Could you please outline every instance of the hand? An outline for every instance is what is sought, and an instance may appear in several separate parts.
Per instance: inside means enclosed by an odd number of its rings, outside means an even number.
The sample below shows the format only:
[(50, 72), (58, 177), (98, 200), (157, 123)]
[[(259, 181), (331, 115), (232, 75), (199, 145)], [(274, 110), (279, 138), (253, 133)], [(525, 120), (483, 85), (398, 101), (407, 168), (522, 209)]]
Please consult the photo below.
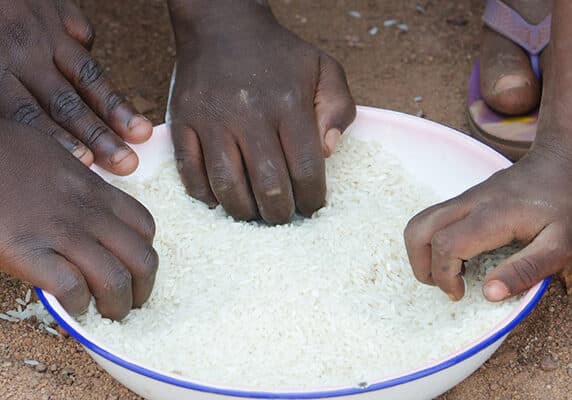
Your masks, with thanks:
[(140, 307), (151, 293), (159, 258), (152, 246), (154, 223), (150, 214), (141, 204), (119, 190), (107, 184), (70, 155), (48, 136), (22, 125), (0, 121), (0, 231), (0, 269), (17, 278), (27, 281), (55, 295), (69, 313), (78, 314), (85, 310), (93, 295), (101, 315), (114, 319), (121, 319), (134, 307)]
[(94, 161), (102, 167), (121, 176), (135, 171), (138, 163), (137, 155), (123, 142), (140, 143), (148, 139), (153, 128), (150, 122), (136, 113), (134, 109), (111, 85), (103, 76), (102, 69), (89, 53), (95, 35), (92, 27), (71, 0), (0, 0), (0, 34), (0, 118), (11, 120), (27, 124), (53, 137), (65, 148), (88, 165)]
[(461, 273), (463, 262), (483, 252), (493, 250), (516, 240), (522, 242), (526, 247), (499, 265), (484, 281), (483, 291), (486, 298), (491, 301), (500, 301), (525, 291), (546, 277), (559, 271), (572, 263), (572, 198), (570, 190), (572, 179), (572, 158), (536, 145), (534, 150), (512, 167), (497, 173), (486, 181), (455, 198), (421, 212), (410, 221), (405, 231), (405, 240), (410, 261), (417, 279), (424, 283), (438, 286), (454, 300), (460, 300), (464, 294), (464, 285)]
[(278, 23), (264, 1), (243, 0), (203, 1), (188, 1), (171, 0), (170, 4), (177, 45), (176, 77), (170, 109), (170, 121), (180, 173), (190, 195), (212, 206), (220, 203), (228, 213), (237, 219), (250, 220), (260, 217), (272, 224), (289, 222), (296, 208), (307, 217), (324, 205), (326, 191), (324, 156), (328, 156), (333, 152), (341, 134), (355, 117), (355, 108), (342, 67), (330, 57), (297, 37)]

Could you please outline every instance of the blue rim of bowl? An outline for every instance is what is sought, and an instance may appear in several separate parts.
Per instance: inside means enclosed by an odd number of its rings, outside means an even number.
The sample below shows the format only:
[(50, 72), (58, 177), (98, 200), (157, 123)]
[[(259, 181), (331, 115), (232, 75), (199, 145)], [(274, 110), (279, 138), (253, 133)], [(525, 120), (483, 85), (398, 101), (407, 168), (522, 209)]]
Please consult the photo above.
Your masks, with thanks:
[(111, 362), (126, 369), (149, 378), (171, 385), (202, 392), (233, 397), (244, 398), (269, 399), (319, 399), (355, 395), (376, 391), (408, 383), (442, 371), (471, 357), (488, 347), (509, 333), (528, 316), (538, 303), (546, 291), (552, 279), (548, 277), (541, 284), (537, 292), (519, 313), (507, 324), (491, 335), (480, 341), (476, 345), (461, 353), (436, 365), (420, 370), (416, 372), (373, 384), (364, 388), (350, 387), (352, 388), (334, 390), (292, 393), (288, 393), (253, 391), (225, 389), (202, 385), (160, 374), (138, 365), (124, 360), (100, 347), (83, 336), (73, 328), (54, 310), (41, 289), (35, 288), (39, 299), (59, 324), (83, 346)]

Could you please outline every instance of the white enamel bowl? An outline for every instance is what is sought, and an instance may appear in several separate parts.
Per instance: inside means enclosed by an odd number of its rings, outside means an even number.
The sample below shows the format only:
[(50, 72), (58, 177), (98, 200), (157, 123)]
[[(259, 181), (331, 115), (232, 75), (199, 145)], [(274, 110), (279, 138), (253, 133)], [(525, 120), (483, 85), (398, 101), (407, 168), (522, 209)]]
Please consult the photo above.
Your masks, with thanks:
[[(128, 356), (115, 353), (104, 343), (99, 342), (81, 328), (77, 322), (67, 314), (53, 296), (38, 290), (39, 297), (58, 322), (77, 340), (81, 343), (93, 359), (116, 379), (134, 392), (150, 400), (206, 400), (240, 398), (257, 399), (315, 399), (341, 397), (363, 400), (410, 400), (431, 399), (453, 387), (467, 377), (484, 363), (500, 345), (506, 337), (531, 311), (541, 298), (549, 283), (548, 279), (529, 290), (507, 318), (476, 341), (441, 360), (423, 365), (416, 369), (401, 375), (373, 381), (367, 388), (349, 387), (337, 387), (312, 391), (266, 392), (256, 392), (238, 388), (211, 385), (186, 379), (150, 368), (133, 360)], [(498, 170), (510, 166), (509, 161), (489, 148), (460, 133), (441, 125), (425, 120), (394, 112), (370, 108), (360, 107), (357, 119), (351, 130), (351, 134), (362, 138), (381, 141), (388, 151), (396, 155), (410, 173), (434, 188), (443, 200), (451, 197), (482, 181)], [(126, 179), (141, 179), (150, 175), (164, 161), (173, 157), (171, 139), (165, 127), (158, 127), (149, 143), (134, 147), (140, 156), (141, 165), (136, 174)], [(107, 180), (109, 175), (97, 169)]]

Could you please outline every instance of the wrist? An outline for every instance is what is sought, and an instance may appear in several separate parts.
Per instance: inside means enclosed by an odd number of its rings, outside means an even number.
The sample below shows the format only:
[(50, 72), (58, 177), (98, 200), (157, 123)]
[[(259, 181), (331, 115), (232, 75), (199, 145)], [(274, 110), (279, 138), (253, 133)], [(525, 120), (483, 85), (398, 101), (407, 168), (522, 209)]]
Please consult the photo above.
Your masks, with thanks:
[(168, 0), (168, 5), (172, 23), (176, 38), (186, 36), (191, 32), (196, 35), (207, 35), (210, 33), (226, 31), (230, 33), (238, 29), (243, 30), (246, 25), (250, 28), (254, 28), (263, 21), (275, 21), (267, 0)]

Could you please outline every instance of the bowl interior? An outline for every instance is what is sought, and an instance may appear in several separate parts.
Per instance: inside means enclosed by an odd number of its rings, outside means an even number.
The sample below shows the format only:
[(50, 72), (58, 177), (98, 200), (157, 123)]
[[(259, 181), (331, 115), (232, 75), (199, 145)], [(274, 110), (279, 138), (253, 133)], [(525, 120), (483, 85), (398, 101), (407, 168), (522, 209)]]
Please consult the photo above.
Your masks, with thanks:
[[(472, 186), (484, 180), (497, 171), (512, 165), (507, 159), (486, 146), (462, 134), (444, 126), (422, 119), (395, 112), (359, 106), (358, 116), (349, 133), (365, 140), (380, 140), (388, 151), (398, 157), (406, 170), (420, 181), (434, 189), (442, 200), (455, 196)], [(407, 373), (371, 382), (367, 390), (376, 390), (402, 384), (437, 372), (470, 357), (505, 336), (532, 310), (541, 297), (549, 283), (549, 278), (533, 288), (522, 298), (509, 316), (482, 337), (454, 353), (438, 361), (425, 365)], [(104, 344), (98, 342), (64, 311), (56, 299), (48, 293), (38, 290), (39, 297), (59, 323), (84, 346), (112, 362), (148, 377), (179, 386), (217, 393), (251, 396), (253, 391), (241, 392), (241, 388), (216, 387), (184, 379), (180, 377), (148, 368), (134, 361), (128, 356), (115, 353)], [(173, 146), (167, 129), (164, 125), (155, 128), (153, 137), (145, 144), (133, 146), (140, 157), (140, 166), (135, 174), (120, 179), (141, 180), (150, 177), (159, 166), (173, 157)], [(335, 395), (363, 393), (363, 389), (342, 387), (312, 392), (304, 391), (304, 398), (317, 398)], [(108, 181), (118, 178), (94, 166), (95, 171)], [(294, 390), (289, 393), (299, 397), (300, 392)], [(275, 392), (271, 397), (277, 397)]]

